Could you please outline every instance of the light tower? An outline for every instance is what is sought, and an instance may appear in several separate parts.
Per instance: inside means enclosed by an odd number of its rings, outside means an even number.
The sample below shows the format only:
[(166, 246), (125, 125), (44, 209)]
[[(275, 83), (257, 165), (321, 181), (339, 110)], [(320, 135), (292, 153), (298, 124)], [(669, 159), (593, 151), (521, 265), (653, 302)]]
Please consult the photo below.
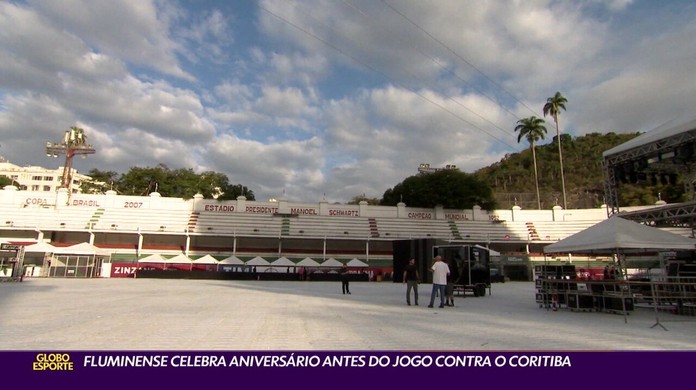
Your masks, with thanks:
[(73, 126), (68, 130), (66, 130), (63, 141), (58, 143), (47, 142), (46, 149), (47, 156), (51, 156), (57, 158), (60, 154), (65, 154), (65, 160), (61, 183), (61, 187), (66, 188), (69, 194), (71, 193), (72, 175), (72, 162), (75, 155), (80, 155), (84, 158), (89, 154), (94, 154), (95, 150), (91, 145), (86, 143), (86, 137), (82, 128)]

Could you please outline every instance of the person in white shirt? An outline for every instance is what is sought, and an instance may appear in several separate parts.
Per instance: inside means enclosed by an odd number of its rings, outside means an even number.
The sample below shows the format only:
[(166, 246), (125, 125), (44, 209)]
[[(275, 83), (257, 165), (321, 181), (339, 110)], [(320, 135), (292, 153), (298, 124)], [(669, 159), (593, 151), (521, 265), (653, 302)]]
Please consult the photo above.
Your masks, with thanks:
[(434, 258), (434, 262), (431, 269), (433, 273), (433, 283), (430, 301), (428, 307), (432, 308), (434, 303), (436, 292), (439, 292), (440, 302), (439, 308), (444, 308), (445, 304), (445, 291), (447, 283), (447, 278), (450, 273), (449, 267), (446, 263), (442, 261), (442, 257), (438, 255)]

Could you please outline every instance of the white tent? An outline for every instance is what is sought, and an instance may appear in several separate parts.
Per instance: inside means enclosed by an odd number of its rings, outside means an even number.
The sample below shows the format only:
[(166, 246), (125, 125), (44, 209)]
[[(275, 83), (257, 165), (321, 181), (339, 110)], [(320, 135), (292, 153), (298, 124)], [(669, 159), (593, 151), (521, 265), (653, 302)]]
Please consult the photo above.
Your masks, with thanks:
[(276, 260), (270, 263), (273, 266), (295, 266), (296, 264), (292, 261), (285, 257), (281, 257)]
[(348, 262), (347, 265), (349, 267), (368, 267), (369, 265), (356, 258), (354, 258)]
[(190, 258), (183, 254), (180, 254), (168, 259), (167, 262), (173, 264), (189, 264), (193, 261)]
[(333, 258), (330, 258), (320, 264), (320, 267), (342, 267), (343, 265), (343, 263), (342, 263), (337, 260)]
[(191, 265), (190, 269), (193, 270), (194, 263), (196, 265), (208, 266), (209, 265), (215, 265), (217, 270), (218, 260), (209, 254), (206, 255), (201, 257), (197, 259), (191, 261)]
[(318, 267), (320, 264), (312, 258), (306, 257), (297, 263), (297, 266), (308, 267)]
[(52, 253), (59, 255), (78, 255), (109, 256), (111, 253), (111, 251), (104, 249), (98, 247), (87, 242), (76, 244), (71, 246), (65, 247), (56, 248)]
[(165, 270), (167, 265), (180, 264), (191, 265), (192, 262), (190, 258), (189, 258), (183, 254), (180, 254), (171, 258), (166, 258), (160, 254), (153, 254), (138, 260), (138, 263), (150, 263), (165, 264)]
[(168, 262), (168, 260), (161, 255), (159, 254), (153, 254), (142, 258), (137, 261), (140, 263), (158, 263), (162, 264)]
[(192, 263), (196, 264), (207, 265), (217, 265), (219, 261), (212, 256), (208, 254), (204, 256), (192, 261)]
[(44, 242), (41, 242), (26, 246), (24, 248), (25, 253), (29, 252), (44, 253), (53, 253), (56, 249), (57, 248), (52, 245)]
[(252, 259), (246, 262), (245, 264), (248, 265), (254, 265), (258, 266), (261, 265), (268, 265), (271, 263), (259, 256), (257, 256)]
[(223, 265), (244, 265), (244, 262), (235, 256), (230, 256), (220, 261), (218, 264)]
[(255, 268), (255, 272), (265, 272), (270, 269), (269, 264), (270, 266), (270, 262), (259, 256), (257, 256), (250, 260), (245, 263), (248, 266), (252, 266)]
[[(230, 267), (224, 267), (227, 266), (243, 266), (244, 262), (240, 259), (233, 255), (222, 260), (217, 263), (217, 270), (219, 270), (221, 266), (222, 266), (229, 271)], [(233, 270), (237, 270), (237, 267), (232, 267)]]
[(614, 216), (544, 248), (544, 253), (605, 253), (655, 251), (690, 250), (696, 249), (696, 240), (689, 238)]

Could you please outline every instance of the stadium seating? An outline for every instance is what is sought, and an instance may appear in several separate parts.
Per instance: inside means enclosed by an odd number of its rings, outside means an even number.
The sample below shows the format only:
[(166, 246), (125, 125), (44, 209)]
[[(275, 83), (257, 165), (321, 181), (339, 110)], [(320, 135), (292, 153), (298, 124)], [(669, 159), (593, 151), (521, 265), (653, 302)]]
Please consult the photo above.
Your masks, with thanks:
[(197, 218), (197, 222), (195, 227), (189, 225), (189, 231), (196, 233), (210, 234), (242, 235), (247, 236), (264, 236), (277, 237), (281, 234), (282, 218), (266, 214), (226, 213), (221, 214), (211, 213), (201, 213)]

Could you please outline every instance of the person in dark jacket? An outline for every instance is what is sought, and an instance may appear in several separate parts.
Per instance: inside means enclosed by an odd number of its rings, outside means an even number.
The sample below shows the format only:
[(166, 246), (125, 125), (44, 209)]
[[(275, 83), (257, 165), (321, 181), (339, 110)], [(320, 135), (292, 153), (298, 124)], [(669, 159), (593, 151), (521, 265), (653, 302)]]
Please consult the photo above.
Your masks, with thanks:
[(415, 263), (415, 259), (411, 258), (409, 262), (404, 271), (403, 276), (403, 283), (407, 284), (407, 290), (406, 295), (407, 305), (411, 305), (410, 297), (412, 289), (414, 293), (415, 305), (418, 305), (418, 285), (420, 282), (420, 278), (417, 267)]
[(342, 290), (343, 294), (351, 294), (349, 287), (349, 279), (348, 268), (346, 264), (344, 264), (339, 271), (340, 277), (340, 279), (342, 283)]

